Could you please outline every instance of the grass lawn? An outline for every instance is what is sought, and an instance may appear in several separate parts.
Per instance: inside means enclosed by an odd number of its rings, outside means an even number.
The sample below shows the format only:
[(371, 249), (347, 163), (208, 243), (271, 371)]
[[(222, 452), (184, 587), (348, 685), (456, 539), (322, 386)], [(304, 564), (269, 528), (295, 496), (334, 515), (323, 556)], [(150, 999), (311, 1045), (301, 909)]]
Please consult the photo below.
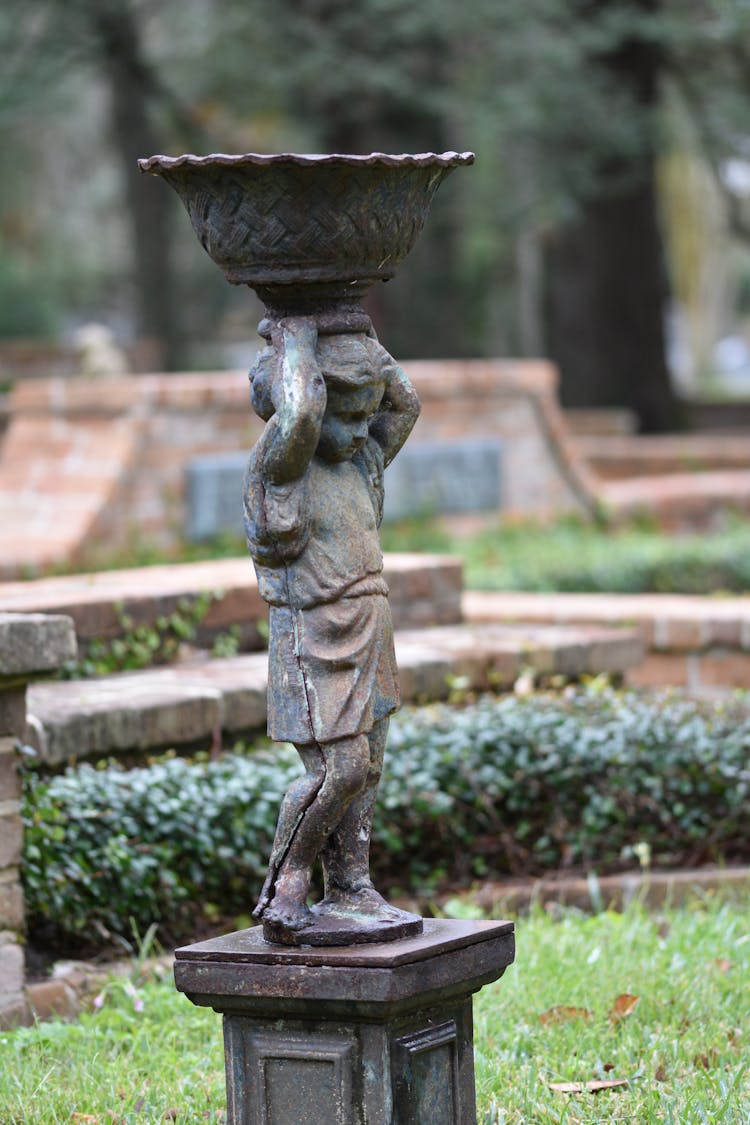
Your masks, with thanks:
[[(651, 916), (634, 906), (622, 915), (609, 912), (590, 917), (569, 911), (556, 921), (539, 911), (518, 924), (518, 959), (501, 980), (475, 998), (478, 1119), (483, 1125), (509, 1123), (669, 1122), (678, 1125), (709, 1122), (750, 1123), (750, 906), (696, 901), (693, 907)], [(195, 1124), (223, 1120), (224, 1086), (220, 1018), (213, 1012), (195, 1008), (166, 981), (138, 986), (114, 983), (98, 1008), (70, 1026), (57, 1021), (0, 1035), (0, 1122), (7, 1125), (23, 1122), (133, 1125), (164, 1120)], [(563, 1093), (549, 1083), (617, 1082), (628, 1083), (597, 1092)]]

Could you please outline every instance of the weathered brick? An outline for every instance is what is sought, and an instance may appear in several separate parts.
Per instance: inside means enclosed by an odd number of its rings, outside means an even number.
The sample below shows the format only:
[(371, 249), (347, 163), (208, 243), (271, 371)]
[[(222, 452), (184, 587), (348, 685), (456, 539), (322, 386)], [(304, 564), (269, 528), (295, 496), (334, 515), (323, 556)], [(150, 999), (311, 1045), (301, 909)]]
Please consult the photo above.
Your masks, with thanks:
[(627, 671), (627, 680), (630, 685), (641, 687), (662, 687), (666, 686), (683, 687), (690, 687), (691, 675), (690, 655), (683, 653), (671, 653), (651, 651), (643, 662)]
[(23, 891), (18, 868), (10, 868), (0, 872), (0, 929), (6, 929), (21, 932), (24, 927), (24, 904)]
[(22, 819), (18, 807), (18, 802), (7, 802), (12, 810), (4, 814), (0, 813), (0, 868), (11, 867), (18, 865), (21, 857), (23, 836), (23, 828)]
[(750, 688), (750, 653), (734, 651), (715, 651), (701, 654), (698, 669), (698, 673), (701, 686), (745, 689)]
[(21, 794), (21, 780), (18, 767), (19, 763), (15, 739), (8, 737), (0, 737), (0, 802), (19, 799)]
[(23, 947), (18, 941), (16, 935), (11, 932), (5, 931), (0, 933), (0, 998), (15, 996), (23, 990), (25, 968)]

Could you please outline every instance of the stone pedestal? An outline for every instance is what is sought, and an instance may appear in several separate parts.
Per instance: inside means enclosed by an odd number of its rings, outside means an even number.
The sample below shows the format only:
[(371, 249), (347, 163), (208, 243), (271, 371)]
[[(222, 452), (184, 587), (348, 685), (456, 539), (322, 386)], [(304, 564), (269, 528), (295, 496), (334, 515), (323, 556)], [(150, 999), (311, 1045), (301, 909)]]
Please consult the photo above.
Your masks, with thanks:
[(389, 943), (329, 948), (287, 948), (265, 943), (260, 928), (242, 931), (176, 950), (175, 983), (193, 1002), (223, 1012), (229, 1125), (417, 1125), (474, 1125), (476, 1120), (471, 993), (501, 976), (514, 957), (514, 930), (512, 922), (426, 920), (421, 936)]
[(53, 671), (76, 656), (76, 639), (72, 621), (68, 617), (33, 614), (27, 615), (0, 613), (0, 1029), (31, 1021), (32, 1015), (24, 992), (25, 974), (23, 947), (24, 909), (20, 867), (23, 839), (21, 808), (21, 777), (18, 767), (18, 747), (25, 734), (26, 716), (25, 692), (28, 682)]

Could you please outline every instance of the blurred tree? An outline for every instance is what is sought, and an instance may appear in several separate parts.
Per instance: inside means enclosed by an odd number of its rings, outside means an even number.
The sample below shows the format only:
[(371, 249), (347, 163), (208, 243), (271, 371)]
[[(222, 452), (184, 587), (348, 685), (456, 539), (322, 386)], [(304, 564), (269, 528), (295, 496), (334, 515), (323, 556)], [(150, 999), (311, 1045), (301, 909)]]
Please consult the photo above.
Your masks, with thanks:
[(573, 33), (590, 39), (585, 65), (600, 76), (597, 93), (614, 112), (624, 112), (632, 126), (620, 150), (608, 144), (593, 152), (594, 186), (580, 195), (576, 216), (553, 232), (548, 245), (549, 351), (560, 367), (563, 403), (576, 406), (625, 405), (636, 411), (642, 431), (675, 429), (679, 414), (666, 361), (665, 324), (669, 291), (659, 220), (655, 162), (659, 145), (658, 111), (665, 56), (655, 20), (661, 10), (659, 0), (635, 0), (619, 5), (607, 0), (581, 0), (572, 6)]
[(746, 204), (730, 189), (725, 170), (728, 158), (748, 155), (750, 108), (750, 5), (740, 0), (529, 0), (520, 11), (493, 14), (488, 4), (472, 32), (479, 45), (483, 31), (499, 78), (491, 92), (503, 159), (522, 174), (506, 177), (505, 205), (526, 247), (516, 275), (522, 291), (532, 287), (518, 313), (522, 324), (524, 308), (537, 309), (525, 338), (541, 342), (561, 368), (563, 400), (571, 404), (628, 406), (636, 410), (643, 430), (667, 429), (680, 422), (665, 359), (665, 320), (671, 294), (662, 240), (655, 166), (661, 154), (685, 145), (684, 136), (674, 137), (672, 112), (676, 98), (692, 115), (695, 145), (711, 163), (736, 234), (750, 236)]
[[(438, 151), (457, 146), (462, 138), (450, 114), (450, 96), (456, 98), (452, 35), (457, 21), (453, 5), (446, 0), (418, 4), (410, 0), (370, 0), (358, 5), (345, 0), (265, 0), (272, 40), (268, 45), (277, 75), (283, 74), (283, 101), (288, 117), (298, 123), (316, 151), (367, 153), (371, 151), (403, 152)], [(368, 308), (391, 349), (402, 357), (480, 354), (482, 343), (471, 334), (466, 288), (460, 284), (462, 223), (459, 176), (444, 185), (434, 201), (430, 220), (413, 253), (400, 269), (396, 286), (376, 286), (368, 295)]]
[[(9, 0), (0, 25), (3, 53), (12, 65), (0, 89), (5, 120), (27, 108), (28, 102), (48, 109), (71, 74), (86, 65), (99, 73), (108, 93), (109, 133), (120, 165), (123, 200), (131, 231), (133, 281), (138, 334), (154, 343), (157, 363), (169, 369), (179, 366), (183, 358), (178, 320), (179, 298), (178, 279), (173, 265), (171, 221), (175, 202), (149, 177), (138, 177), (136, 158), (158, 151), (168, 137), (201, 138), (197, 121), (166, 84), (146, 45), (146, 7), (134, 0), (40, 0), (31, 8), (18, 0)], [(93, 163), (101, 155), (92, 151), (88, 156)]]
[(522, 6), (475, 0), (458, 5), (447, 0), (276, 0), (161, 0), (7, 0), (0, 21), (6, 73), (0, 76), (0, 125), (22, 99), (49, 99), (75, 66), (103, 76), (109, 95), (109, 132), (119, 155), (122, 191), (130, 219), (142, 328), (165, 339), (172, 363), (182, 335), (175, 325), (184, 270), (170, 253), (172, 196), (157, 181), (134, 174), (134, 157), (161, 149), (342, 150), (475, 148), (477, 167), (450, 179), (437, 195), (430, 223), (395, 285), (374, 290), (371, 309), (390, 347), (401, 356), (552, 353), (561, 366), (563, 396), (567, 402), (632, 406), (646, 430), (672, 426), (676, 417), (664, 356), (664, 315), (670, 292), (661, 241), (654, 165), (672, 144), (665, 107), (678, 98), (693, 114), (695, 141), (711, 159), (735, 229), (741, 234), (750, 224), (723, 171), (727, 158), (743, 154), (750, 117), (750, 4), (742, 0), (526, 0)]

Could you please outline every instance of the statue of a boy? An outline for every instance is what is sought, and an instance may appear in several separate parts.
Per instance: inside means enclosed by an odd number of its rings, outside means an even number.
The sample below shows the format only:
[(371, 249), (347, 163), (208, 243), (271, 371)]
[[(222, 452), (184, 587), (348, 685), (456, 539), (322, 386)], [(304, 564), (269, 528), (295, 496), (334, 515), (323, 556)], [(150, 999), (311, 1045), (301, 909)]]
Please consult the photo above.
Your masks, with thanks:
[[(289, 317), (271, 326), (271, 341), (251, 373), (253, 407), (267, 424), (250, 457), (244, 495), (247, 541), (257, 570), (260, 592), (270, 607), (268, 735), (274, 740), (294, 742), (307, 772), (291, 786), (283, 801), (267, 877), (255, 912), (271, 941), (303, 941), (321, 918), (387, 926), (414, 918), (389, 905), (373, 887), (369, 872), (370, 832), (375, 795), (382, 768), (388, 717), (399, 705), (398, 679), (378, 528), (382, 515), (383, 471), (402, 446), (417, 419), (420, 403), (407, 377), (370, 331), (323, 335), (314, 317)], [(311, 910), (307, 905), (313, 864), (320, 854), (324, 873), (324, 899)]]

